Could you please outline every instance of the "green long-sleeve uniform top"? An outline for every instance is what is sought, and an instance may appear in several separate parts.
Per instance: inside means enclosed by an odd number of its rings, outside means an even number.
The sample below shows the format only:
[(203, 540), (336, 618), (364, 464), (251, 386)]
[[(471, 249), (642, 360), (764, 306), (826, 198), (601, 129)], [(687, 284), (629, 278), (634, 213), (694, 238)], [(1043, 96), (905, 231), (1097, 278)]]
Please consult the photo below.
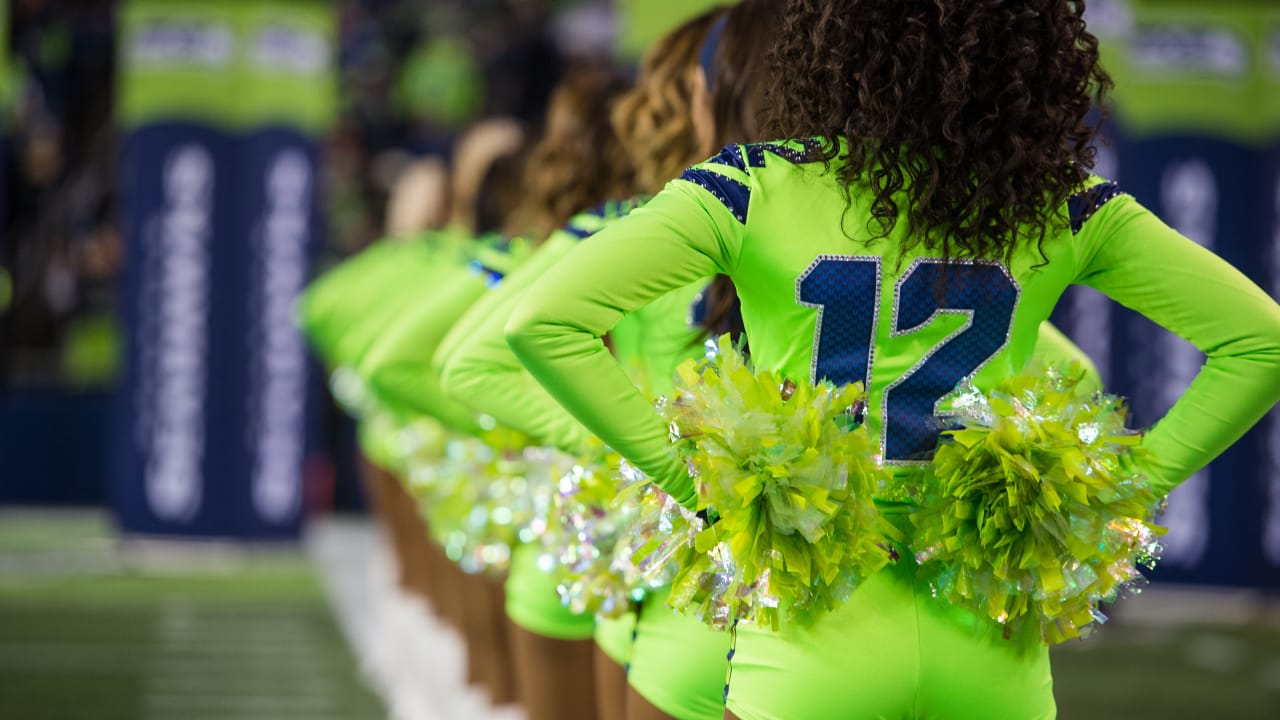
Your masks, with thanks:
[[(634, 204), (609, 204), (575, 217), (570, 226), (552, 235), (524, 264), (503, 279), (501, 284), (475, 302), (444, 339), (435, 357), (435, 369), (446, 394), (474, 411), (485, 414), (542, 442), (570, 453), (579, 452), (591, 434), (530, 375), (506, 343), (504, 328), (511, 313), (520, 305), (527, 290), (578, 243), (629, 212)], [(687, 358), (696, 357), (705, 352), (697, 342), (698, 332), (691, 321), (691, 307), (706, 284), (705, 278), (666, 294), (622, 318), (610, 333), (613, 355), (628, 372), (633, 382), (651, 398), (671, 391), (675, 367)], [(1091, 383), (1099, 385), (1096, 370), (1087, 356), (1049, 322), (1043, 323), (1035, 354), (1051, 361), (1071, 361), (1084, 365)]]
[(448, 331), (495, 280), (518, 265), (527, 255), (524, 243), (485, 238), (470, 243), (465, 250), (433, 264), (430, 271), (415, 278), (408, 301), (390, 321), (377, 327), (377, 339), (360, 360), (357, 370), (381, 404), (401, 416), (424, 415), (436, 418), (452, 429), (463, 432), (479, 431), (474, 414), (466, 407), (450, 399), (441, 388), (438, 376), (430, 361)]
[(412, 298), (412, 291), (420, 278), (442, 263), (457, 263), (463, 252), (466, 239), (454, 232), (443, 231), (405, 240), (382, 240), (339, 264), (310, 283), (299, 299), (297, 306), (298, 324), (321, 359), (331, 368), (356, 365), (386, 324), (399, 313)]
[(868, 428), (879, 443), (886, 466), (909, 466), (926, 461), (938, 437), (932, 414), (935, 403), (965, 377), (986, 388), (1023, 368), (1034, 348), (1039, 328), (1069, 284), (1090, 285), (1190, 341), (1209, 356), (1199, 375), (1167, 415), (1144, 435), (1143, 445), (1151, 451), (1148, 470), (1160, 490), (1167, 491), (1229, 447), (1280, 398), (1280, 306), (1222, 259), (1173, 231), (1114, 184), (1094, 177), (1062, 210), (1062, 224), (1044, 239), (1045, 264), (1034, 247), (1016, 252), (1010, 263), (976, 259), (945, 266), (921, 246), (904, 252), (905, 219), (885, 238), (874, 239), (867, 225), (870, 197), (855, 189), (851, 207), (823, 163), (805, 162), (805, 142), (732, 146), (674, 181), (647, 205), (582, 243), (540, 278), (508, 321), (507, 339), (523, 363), (574, 416), (683, 503), (692, 504), (695, 493), (684, 466), (668, 442), (667, 429), (603, 347), (600, 338), (623, 315), (670, 291), (718, 271), (730, 275), (737, 287), (755, 365), (799, 379), (866, 382), (869, 391)]
[[(642, 201), (635, 199), (607, 203), (576, 216), (562, 229), (552, 234), (522, 266), (506, 276), (498, 286), (474, 303), (441, 344), (435, 358), (435, 368), (447, 393), (461, 403), (541, 442), (571, 453), (582, 452), (591, 434), (570, 415), (528, 374), (505, 342), (504, 327), (511, 312), (521, 304), (524, 292), (582, 240), (634, 209)], [(639, 327), (640, 317), (625, 322), (622, 334), (628, 339), (621, 345), (638, 353), (642, 336), (647, 334), (656, 345), (665, 345), (657, 336), (659, 329)], [(691, 299), (696, 290), (685, 293)]]

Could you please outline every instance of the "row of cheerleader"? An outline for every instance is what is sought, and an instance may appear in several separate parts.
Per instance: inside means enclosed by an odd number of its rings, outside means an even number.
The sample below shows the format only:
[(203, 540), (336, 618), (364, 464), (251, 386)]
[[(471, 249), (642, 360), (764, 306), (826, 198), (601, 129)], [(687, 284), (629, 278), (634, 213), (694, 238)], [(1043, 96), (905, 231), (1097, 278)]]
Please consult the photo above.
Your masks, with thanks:
[[(654, 43), (632, 83), (600, 68), (576, 71), (555, 92), (539, 137), (487, 124), (462, 139), (456, 157), (483, 157), (484, 172), (456, 173), (450, 227), (381, 241), (318, 277), (299, 301), (299, 324), (329, 369), (334, 397), (357, 419), (368, 489), (398, 553), (401, 582), (467, 638), (469, 675), (498, 704), (518, 702), (531, 720), (974, 718), (1049, 718), (1055, 715), (1048, 647), (1083, 636), (1106, 619), (1104, 605), (1137, 588), (1159, 554), (1158, 512), (1166, 494), (1236, 440), (1280, 399), (1280, 306), (1227, 263), (1170, 229), (1111, 181), (1090, 174), (1095, 131), (1087, 119), (1110, 85), (1079, 3), (903, 3), (898, 0), (749, 0), (690, 19)], [(1128, 428), (1124, 401), (1106, 392), (1087, 357), (1047, 321), (1069, 285), (1090, 285), (1190, 340), (1208, 355), (1204, 369), (1165, 418), (1149, 429)]]

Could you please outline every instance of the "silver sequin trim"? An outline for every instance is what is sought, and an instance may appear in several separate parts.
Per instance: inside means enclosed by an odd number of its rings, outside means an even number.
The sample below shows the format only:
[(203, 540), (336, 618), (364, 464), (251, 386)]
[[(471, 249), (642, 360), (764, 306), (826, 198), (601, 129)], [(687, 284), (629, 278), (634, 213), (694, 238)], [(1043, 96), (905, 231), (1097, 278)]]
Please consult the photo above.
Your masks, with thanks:
[[(893, 303), (893, 313), (890, 337), (899, 337), (917, 332), (931, 324), (942, 314), (966, 315), (966, 322), (930, 349), (910, 368), (884, 389), (881, 398), (881, 429), (879, 441), (880, 452), (885, 465), (896, 466), (916, 466), (927, 465), (929, 461), (891, 460), (887, 457), (886, 450), (889, 410), (889, 400), (891, 391), (911, 377), (940, 349), (972, 326), (974, 310), (937, 309), (924, 321), (910, 328), (899, 329), (900, 292), (904, 282), (923, 264), (946, 264), (943, 259), (922, 257), (915, 259), (895, 283)], [(991, 260), (962, 259), (949, 261), (954, 265), (990, 265), (999, 268), (1011, 282), (1016, 292), (1011, 319), (1015, 317), (1021, 298), (1021, 286), (1002, 262)], [(1011, 321), (1003, 342), (998, 348), (967, 375), (960, 379), (957, 384), (973, 377), (1009, 345)], [(939, 399), (934, 404), (935, 415), (937, 410)]]

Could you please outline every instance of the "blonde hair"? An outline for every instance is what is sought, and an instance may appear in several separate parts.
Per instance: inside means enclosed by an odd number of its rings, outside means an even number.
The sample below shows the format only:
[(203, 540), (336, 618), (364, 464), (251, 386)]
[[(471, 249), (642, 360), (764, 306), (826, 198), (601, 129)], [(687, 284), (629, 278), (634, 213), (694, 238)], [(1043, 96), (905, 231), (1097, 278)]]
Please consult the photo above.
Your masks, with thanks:
[(635, 178), (631, 160), (609, 122), (612, 107), (626, 88), (625, 82), (612, 73), (601, 70), (578, 71), (561, 83), (552, 96), (542, 136), (526, 161), (523, 182), (528, 194), (513, 215), (508, 230), (511, 234), (526, 234), (538, 242), (562, 226), (575, 214), (612, 198), (622, 198), (631, 194)]
[(524, 132), (519, 123), (510, 118), (496, 117), (480, 121), (467, 130), (455, 147), (453, 162), (451, 190), (452, 225), (474, 232), (476, 224), (475, 212), (476, 198), (486, 173), (492, 164), (499, 158), (517, 152), (525, 140)]
[(413, 161), (398, 174), (389, 195), (385, 216), (385, 232), (392, 237), (409, 237), (424, 230), (441, 227), (445, 222), (448, 206), (448, 172), (442, 160), (433, 156)]
[(617, 102), (611, 117), (614, 130), (625, 146), (632, 149), (636, 173), (636, 193), (654, 193), (691, 164), (703, 159), (699, 154), (702, 150), (694, 127), (692, 103), (702, 47), (711, 26), (725, 10), (717, 8), (686, 22), (658, 40), (643, 57), (636, 86)]

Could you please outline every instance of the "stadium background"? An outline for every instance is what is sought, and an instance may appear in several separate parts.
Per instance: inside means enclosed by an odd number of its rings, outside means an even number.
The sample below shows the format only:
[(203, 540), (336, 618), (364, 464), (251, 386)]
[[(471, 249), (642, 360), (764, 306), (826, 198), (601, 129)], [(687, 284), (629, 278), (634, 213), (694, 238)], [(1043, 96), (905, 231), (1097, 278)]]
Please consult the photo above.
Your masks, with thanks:
[[(432, 155), (447, 159), (451, 139), (475, 117), (507, 114), (534, 125), (558, 76), (578, 63), (612, 62), (625, 69), (662, 30), (710, 3), (700, 0), (380, 0), (237, 2), (16, 0), (6, 3), (0, 38), (0, 390), (0, 717), (142, 717), (194, 717), (191, 703), (212, 693), (155, 693), (159, 636), (209, 650), (227, 673), (223, 682), (266, 691), (327, 672), (324, 713), (264, 704), (266, 717), (374, 717), (401, 702), (371, 668), (347, 621), (345, 645), (327, 609), (353, 558), (337, 539), (377, 544), (361, 521), (351, 425), (336, 412), (291, 325), (291, 297), (311, 273), (355, 252), (381, 235), (388, 198), (405, 169)], [(1280, 5), (1271, 0), (1093, 0), (1089, 14), (1117, 86), (1100, 168), (1182, 232), (1218, 252), (1275, 295), (1280, 295)], [(1168, 547), (1153, 588), (1094, 640), (1059, 651), (1059, 685), (1064, 717), (1276, 717), (1280, 700), (1280, 411), (1170, 499)], [(1099, 364), (1110, 388), (1130, 398), (1137, 423), (1151, 423), (1171, 405), (1203, 359), (1193, 347), (1095, 293), (1081, 290), (1069, 295), (1055, 319)], [(237, 637), (254, 657), (284, 659), (245, 669)], [(196, 546), (135, 540), (142, 536), (200, 538)], [(282, 633), (263, 650), (261, 628)], [(297, 658), (326, 657), (318, 671)]]

